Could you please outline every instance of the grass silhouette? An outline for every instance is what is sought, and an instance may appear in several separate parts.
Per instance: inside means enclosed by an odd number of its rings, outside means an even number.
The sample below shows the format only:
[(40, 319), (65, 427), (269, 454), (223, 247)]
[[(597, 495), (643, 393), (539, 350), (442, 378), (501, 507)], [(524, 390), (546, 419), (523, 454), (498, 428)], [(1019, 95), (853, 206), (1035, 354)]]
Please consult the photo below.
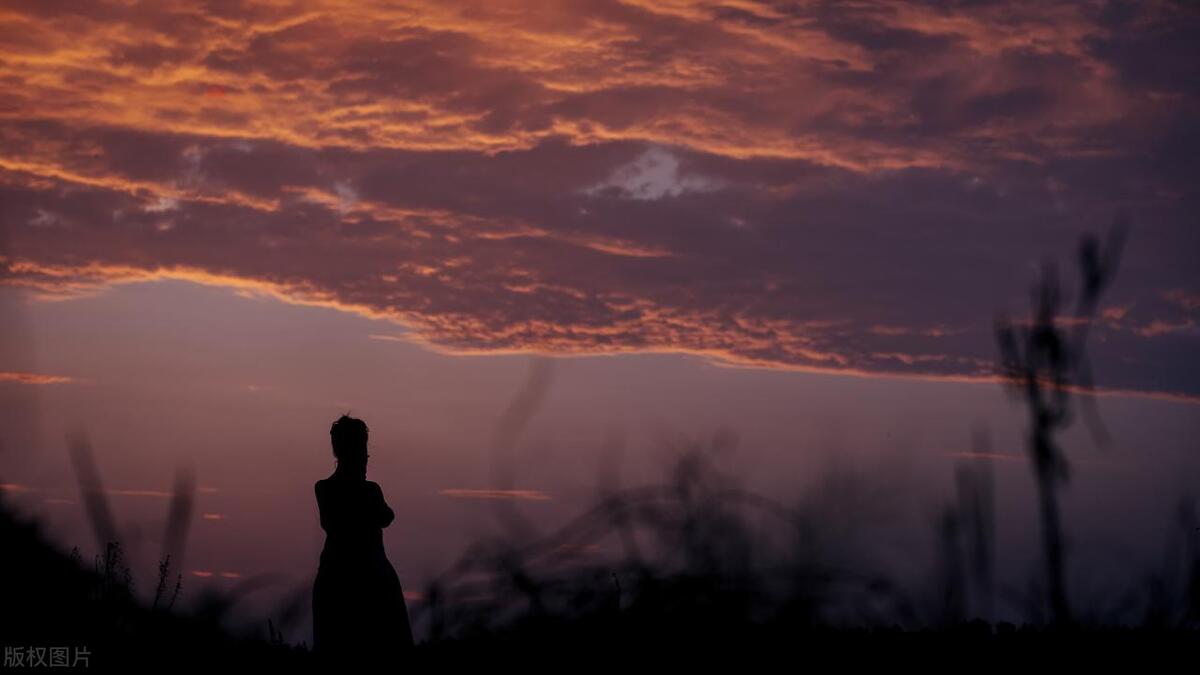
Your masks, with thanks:
[[(1072, 422), (1071, 394), (1073, 390), (1088, 396), (1092, 387), (1092, 378), (1086, 354), (1086, 340), (1103, 291), (1112, 283), (1118, 266), (1124, 239), (1125, 223), (1118, 221), (1104, 243), (1089, 235), (1082, 240), (1079, 258), (1082, 281), (1075, 313), (1068, 317), (1060, 316), (1063, 300), (1054, 266), (1046, 264), (1041, 280), (1033, 291), (1034, 311), (1029, 327), (1017, 326), (1002, 317), (997, 323), (997, 339), (1001, 355), (1000, 370), (1014, 392), (1023, 398), (1030, 416), (1029, 448), (1038, 490), (1048, 598), (1052, 621), (1061, 624), (1072, 623), (1072, 615), (1068, 598), (1064, 557), (1063, 534), (1057, 490), (1069, 478), (1069, 464), (1054, 438)], [(1062, 325), (1064, 318), (1071, 319), (1065, 329)]]

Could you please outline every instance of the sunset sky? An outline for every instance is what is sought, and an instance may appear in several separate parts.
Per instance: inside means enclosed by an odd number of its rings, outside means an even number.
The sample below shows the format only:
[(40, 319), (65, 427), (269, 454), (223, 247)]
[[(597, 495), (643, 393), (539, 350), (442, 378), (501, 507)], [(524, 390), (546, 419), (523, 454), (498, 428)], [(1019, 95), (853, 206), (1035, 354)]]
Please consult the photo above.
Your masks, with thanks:
[[(407, 589), (442, 568), (472, 539), (492, 530), (487, 503), (504, 498), (549, 527), (586, 505), (610, 460), (628, 469), (623, 482), (655, 478), (688, 443), (723, 444), (728, 468), (765, 491), (800, 491), (827, 462), (894, 467), (923, 493), (911, 517), (923, 528), (962, 456), (995, 463), (999, 490), (1014, 501), (1009, 537), (1029, 537), (1034, 523), (1021, 408), (996, 383), (995, 317), (1024, 317), (1043, 263), (1056, 261), (1069, 298), (1077, 291), (1078, 239), (1124, 218), (1129, 233), (1117, 279), (1103, 299), (1089, 346), (1102, 413), (1115, 439), (1105, 455), (1090, 455), (1090, 437), (1073, 429), (1069, 449), (1079, 459), (1068, 510), (1136, 549), (1152, 547), (1172, 500), (1200, 484), (1196, 439), (1200, 430), (1200, 10), (1190, 2), (791, 2), (644, 0), (589, 2), (179, 2), (2, 0), (0, 25), (0, 481), (68, 545), (91, 546), (65, 447), (68, 432), (87, 432), (119, 519), (152, 559), (176, 468), (192, 466), (200, 486), (187, 567), (209, 583), (273, 572), (302, 585), (321, 547), (311, 483), (329, 472), (328, 424), (348, 409), (372, 426), (372, 471), (400, 516), (388, 535), (389, 552)], [(510, 413), (524, 386), (537, 403), (514, 429)], [(977, 428), (992, 435), (988, 453), (971, 446)]]

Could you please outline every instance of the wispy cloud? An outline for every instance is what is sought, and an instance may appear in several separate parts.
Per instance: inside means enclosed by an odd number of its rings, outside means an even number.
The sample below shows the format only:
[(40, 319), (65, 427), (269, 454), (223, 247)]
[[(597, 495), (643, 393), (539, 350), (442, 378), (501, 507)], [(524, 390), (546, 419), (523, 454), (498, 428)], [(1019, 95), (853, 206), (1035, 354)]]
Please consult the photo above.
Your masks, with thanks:
[(70, 383), (75, 380), (73, 378), (66, 376), (42, 374), (25, 372), (0, 371), (0, 382), (15, 382), (21, 384), (40, 385)]
[(517, 489), (513, 490), (448, 488), (439, 490), (438, 494), (442, 496), (461, 499), (500, 500), (517, 500), (544, 501), (552, 499), (549, 495), (537, 490)]
[(196, 569), (190, 572), (191, 576), (204, 579), (212, 578), (214, 579), (237, 580), (243, 577), (242, 573), (234, 571), (225, 571), (203, 570)]
[(41, 491), (38, 489), (27, 485), (16, 483), (0, 483), (0, 492), (4, 492), (16, 494), (21, 494), (39, 492)]

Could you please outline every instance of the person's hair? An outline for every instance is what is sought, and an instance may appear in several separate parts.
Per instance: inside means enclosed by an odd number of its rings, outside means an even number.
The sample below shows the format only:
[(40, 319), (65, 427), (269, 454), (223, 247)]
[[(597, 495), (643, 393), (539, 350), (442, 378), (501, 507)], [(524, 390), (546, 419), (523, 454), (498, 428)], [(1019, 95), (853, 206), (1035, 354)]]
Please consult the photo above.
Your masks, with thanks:
[(369, 429), (364, 421), (343, 414), (331, 425), (330, 432), (333, 454), (339, 458), (348, 453), (365, 452), (368, 440)]

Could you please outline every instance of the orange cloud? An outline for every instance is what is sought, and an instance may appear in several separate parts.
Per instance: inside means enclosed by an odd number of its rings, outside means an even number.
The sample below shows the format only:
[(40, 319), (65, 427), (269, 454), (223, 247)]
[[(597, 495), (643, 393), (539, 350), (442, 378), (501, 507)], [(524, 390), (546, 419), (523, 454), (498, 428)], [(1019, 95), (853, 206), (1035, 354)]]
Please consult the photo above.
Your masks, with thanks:
[(36, 492), (40, 492), (40, 490), (27, 485), (12, 483), (0, 483), (0, 491), (9, 493), (20, 494)]
[(22, 372), (0, 371), (0, 382), (14, 382), (22, 384), (40, 385), (68, 383), (74, 381), (72, 377)]
[[(975, 163), (965, 147), (901, 145), (818, 128), (831, 115), (850, 122), (876, 122), (888, 115), (902, 121), (906, 95), (891, 88), (819, 87), (821, 81), (884, 71), (893, 55), (803, 10), (785, 13), (757, 3), (627, 2), (590, 9), (470, 2), (356, 3), (312, 1), (295, 8), (260, 1), (220, 15), (191, 7), (144, 7), (80, 13), (49, 22), (34, 13), (9, 12), (10, 31), (0, 75), (10, 83), (8, 116), (215, 138), (266, 140), (310, 148), (502, 151), (529, 148), (553, 136), (568, 136), (575, 144), (630, 140), (686, 147), (731, 157), (793, 158), (860, 171)], [(1065, 119), (1014, 120), (1002, 134), (1013, 136), (1081, 120), (1093, 123), (1118, 119), (1132, 105), (1110, 81), (1112, 70), (1090, 56), (1087, 42), (1111, 33), (1082, 7), (1029, 7), (1020, 14), (984, 7), (947, 12), (900, 3), (847, 8), (847, 20), (956, 41), (970, 58), (927, 62), (927, 66), (969, 73), (971, 68), (991, 68), (986, 77), (964, 77), (974, 93), (985, 95), (1011, 85), (992, 65), (1016, 50), (1078, 58), (1101, 77), (1065, 85)], [(632, 118), (604, 98), (636, 91), (649, 92)], [(37, 172), (96, 181), (45, 161)], [(496, 112), (536, 117), (536, 123), (495, 123)], [(681, 105), (654, 105), (662, 92)], [(270, 209), (271, 202), (251, 201), (247, 205)]]
[(117, 496), (147, 497), (168, 499), (174, 497), (174, 492), (157, 490), (137, 489), (105, 489), (104, 493), (108, 495)]

